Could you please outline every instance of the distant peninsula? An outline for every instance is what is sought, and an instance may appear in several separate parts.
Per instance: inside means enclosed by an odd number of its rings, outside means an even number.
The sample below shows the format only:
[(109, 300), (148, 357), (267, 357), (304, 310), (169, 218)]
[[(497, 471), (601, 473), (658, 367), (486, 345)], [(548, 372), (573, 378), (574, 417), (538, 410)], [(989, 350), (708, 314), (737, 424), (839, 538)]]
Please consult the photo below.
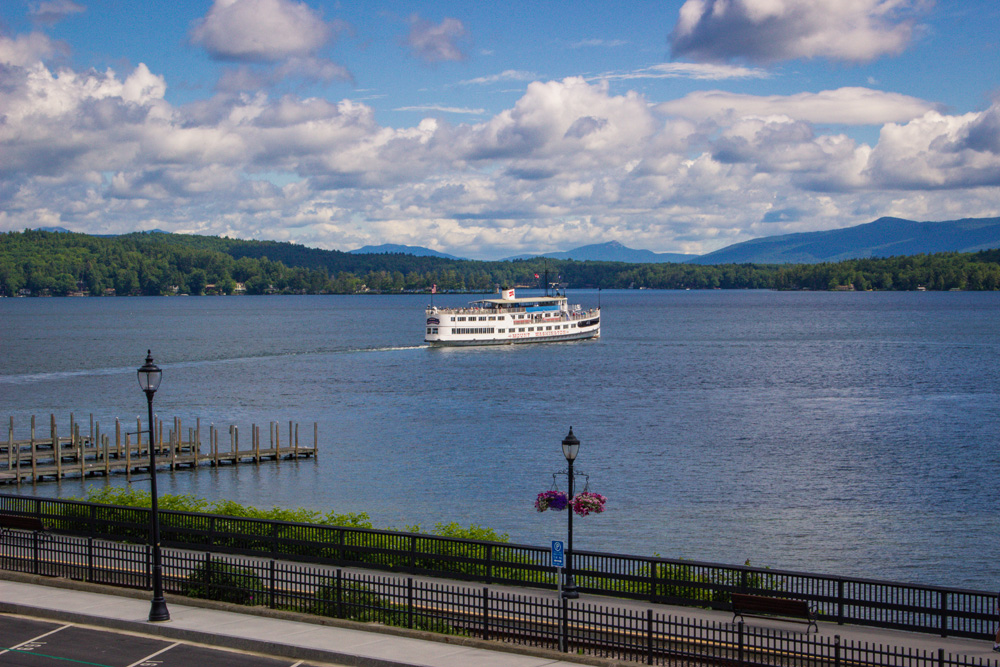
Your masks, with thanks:
[(680, 255), (685, 261), (665, 261), (661, 256), (647, 262), (600, 259), (606, 252), (618, 257), (644, 257), (650, 251), (634, 251), (616, 242), (581, 247), (564, 258), (549, 255), (486, 261), (452, 258), (439, 253), (413, 254), (408, 246), (376, 246), (371, 252), (323, 250), (287, 243), (156, 232), (140, 232), (116, 236), (95, 236), (70, 232), (33, 230), (0, 233), (0, 297), (324, 294), (397, 294), (438, 292), (491, 293), (503, 286), (544, 289), (543, 277), (572, 289), (753, 289), (864, 291), (869, 290), (1000, 290), (1000, 218), (925, 223), (885, 218), (849, 229), (759, 239), (695, 258)]

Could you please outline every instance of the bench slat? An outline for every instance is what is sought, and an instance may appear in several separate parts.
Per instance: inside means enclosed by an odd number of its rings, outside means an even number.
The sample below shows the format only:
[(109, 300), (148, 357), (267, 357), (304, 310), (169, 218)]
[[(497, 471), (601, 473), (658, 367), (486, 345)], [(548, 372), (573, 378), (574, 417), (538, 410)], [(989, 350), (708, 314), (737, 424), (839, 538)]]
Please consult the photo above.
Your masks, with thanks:
[(782, 617), (791, 620), (801, 619), (796, 622), (805, 622), (817, 629), (815, 612), (806, 601), (787, 598), (773, 598), (769, 597), (734, 593), (732, 597), (732, 609), (734, 613), (734, 619), (744, 616), (765, 617)]
[(36, 517), (32, 517), (19, 515), (4, 514), (0, 514), (0, 527), (4, 528), (30, 530), (36, 530), (41, 531), (46, 529), (41, 520)]

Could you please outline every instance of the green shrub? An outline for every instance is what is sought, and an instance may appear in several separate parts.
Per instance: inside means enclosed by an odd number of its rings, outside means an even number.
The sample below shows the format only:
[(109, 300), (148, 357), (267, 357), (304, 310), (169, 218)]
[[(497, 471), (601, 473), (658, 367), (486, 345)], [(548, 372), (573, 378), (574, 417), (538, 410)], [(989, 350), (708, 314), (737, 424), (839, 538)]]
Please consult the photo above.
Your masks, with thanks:
[(353, 581), (342, 581), (338, 600), (338, 582), (334, 577), (322, 581), (315, 591), (314, 602), (308, 610), (311, 614), (371, 623), (377, 623), (399, 627), (410, 627), (421, 630), (446, 634), (462, 634), (464, 632), (440, 619), (423, 617), (417, 612), (410, 616), (405, 605), (398, 605), (379, 595), (369, 587)]
[(182, 594), (190, 597), (214, 600), (244, 605), (260, 605), (266, 602), (265, 588), (260, 578), (252, 569), (215, 561), (207, 560), (199, 565), (187, 578), (182, 588)]

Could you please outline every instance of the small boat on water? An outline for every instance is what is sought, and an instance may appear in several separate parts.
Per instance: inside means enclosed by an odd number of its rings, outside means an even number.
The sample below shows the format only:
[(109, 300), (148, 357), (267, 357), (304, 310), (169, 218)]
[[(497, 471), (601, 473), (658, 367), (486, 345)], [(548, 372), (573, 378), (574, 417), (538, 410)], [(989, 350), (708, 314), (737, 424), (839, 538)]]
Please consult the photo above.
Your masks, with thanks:
[(464, 308), (438, 308), (430, 305), (426, 310), (426, 327), (425, 342), (435, 346), (459, 346), (554, 342), (596, 338), (600, 337), (600, 307), (584, 310), (578, 305), (569, 306), (567, 297), (557, 291), (554, 296), (516, 297), (514, 289), (503, 290), (499, 298), (490, 298), (474, 301)]

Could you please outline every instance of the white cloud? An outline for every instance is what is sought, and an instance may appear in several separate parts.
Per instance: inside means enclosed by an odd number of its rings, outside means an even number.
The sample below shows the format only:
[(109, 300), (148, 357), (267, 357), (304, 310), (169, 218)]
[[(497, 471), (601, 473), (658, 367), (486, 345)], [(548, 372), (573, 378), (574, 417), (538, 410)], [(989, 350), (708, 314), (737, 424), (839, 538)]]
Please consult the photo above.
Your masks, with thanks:
[[(254, 238), (285, 239), (322, 247), (350, 248), (372, 242), (402, 242), (481, 256), (564, 248), (614, 237), (635, 247), (702, 252), (764, 233), (805, 231), (866, 222), (883, 214), (909, 214), (925, 219), (994, 213), (1000, 205), (1000, 103), (976, 114), (948, 115), (920, 101), (858, 88), (787, 97), (690, 96), (654, 107), (639, 93), (612, 94), (608, 83), (590, 83), (580, 78), (530, 83), (516, 104), (482, 121), (454, 124), (431, 117), (399, 129), (378, 124), (373, 108), (357, 102), (269, 95), (223, 95), (178, 108), (165, 101), (166, 82), (142, 64), (129, 73), (52, 71), (38, 62), (0, 68), (5, 93), (0, 100), (0, 228), (12, 230), (45, 223), (100, 233), (153, 228)], [(874, 147), (819, 128), (827, 122), (885, 123)]]
[(1000, 186), (1000, 125), (996, 122), (1000, 113), (1000, 104), (995, 104), (987, 111), (956, 116), (948, 116), (932, 111), (903, 125), (891, 123), (883, 127), (868, 168), (868, 173), (874, 184), (884, 187), (921, 190), (925, 189)]
[(880, 125), (889, 122), (904, 122), (920, 116), (939, 106), (910, 96), (858, 87), (849, 87), (815, 93), (801, 93), (790, 95), (757, 96), (717, 90), (693, 92), (682, 98), (662, 103), (656, 107), (661, 113), (693, 119), (711, 118), (718, 122), (752, 116), (769, 116), (780, 115), (817, 124)]
[(468, 33), (462, 22), (454, 18), (445, 18), (441, 23), (436, 25), (425, 20), (414, 14), (410, 19), (410, 30), (405, 42), (414, 56), (428, 63), (464, 60), (466, 56), (459, 44), (464, 40), (468, 38)]
[(686, 0), (680, 10), (678, 20), (670, 36), (673, 55), (701, 61), (717, 62), (742, 59), (764, 63), (802, 58), (821, 57), (851, 62), (866, 62), (882, 56), (899, 54), (911, 43), (914, 34), (915, 18), (931, 4), (931, 0), (842, 0), (834, 2), (816, 2), (812, 0)]
[(719, 64), (689, 63), (672, 62), (662, 63), (635, 71), (603, 74), (594, 79), (615, 80), (684, 78), (698, 80), (714, 80), (756, 78), (768, 78), (771, 74), (761, 69)]
[(506, 70), (498, 74), (486, 76), (460, 81), (458, 85), (486, 85), (503, 81), (530, 81), (539, 78), (537, 74), (533, 72), (516, 70)]
[(43, 33), (33, 32), (32, 33), (11, 38), (0, 35), (0, 64), (4, 64), (22, 67), (27, 67), (50, 57), (61, 48)]
[(395, 111), (439, 112), (446, 113), (477, 115), (481, 115), (485, 113), (485, 109), (481, 108), (474, 108), (454, 107), (439, 105), (425, 105), (421, 106), (407, 106), (395, 108)]
[(191, 37), (193, 42), (204, 46), (210, 54), (217, 59), (256, 62), (275, 62), (293, 56), (305, 56), (313, 53), (327, 42), (331, 29), (308, 5), (290, 0), (216, 0), (208, 14), (193, 27)]

